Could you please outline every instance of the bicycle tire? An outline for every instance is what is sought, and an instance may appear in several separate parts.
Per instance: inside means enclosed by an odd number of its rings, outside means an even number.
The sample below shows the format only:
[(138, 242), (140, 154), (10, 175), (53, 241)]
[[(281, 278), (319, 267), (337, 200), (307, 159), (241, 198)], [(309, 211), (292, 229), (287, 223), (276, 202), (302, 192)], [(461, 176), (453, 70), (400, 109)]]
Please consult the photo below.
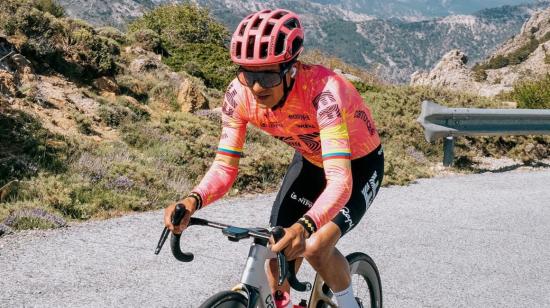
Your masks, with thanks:
[[(357, 277), (365, 282), (368, 288), (369, 302), (370, 306), (365, 306), (363, 307), (382, 308), (382, 288), (381, 281), (378, 269), (371, 257), (363, 253), (355, 252), (345, 257), (350, 265), (352, 280), (352, 285), (354, 282), (354, 278)], [(332, 292), (324, 282), (320, 284), (315, 284), (314, 290), (312, 290), (312, 294), (315, 294), (320, 291), (329, 297), (332, 297)], [(333, 307), (322, 300), (309, 307), (322, 308)], [(364, 292), (355, 285), (354, 286), (354, 292), (356, 295)], [(322, 279), (317, 273), (315, 280)], [(321, 290), (316, 290), (317, 287), (321, 287)], [(364, 306), (367, 303), (361, 302)]]
[(242, 294), (238, 292), (232, 291), (224, 291), (217, 293), (206, 300), (199, 308), (246, 308), (248, 304), (248, 299)]

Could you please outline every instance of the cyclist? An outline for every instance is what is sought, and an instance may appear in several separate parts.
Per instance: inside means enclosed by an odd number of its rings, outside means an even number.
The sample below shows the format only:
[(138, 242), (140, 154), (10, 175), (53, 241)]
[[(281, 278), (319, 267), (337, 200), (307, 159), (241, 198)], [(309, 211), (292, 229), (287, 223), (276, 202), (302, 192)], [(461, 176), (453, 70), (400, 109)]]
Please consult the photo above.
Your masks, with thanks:
[[(340, 307), (358, 307), (352, 291), (350, 270), (345, 258), (335, 247), (339, 239), (356, 226), (375, 197), (383, 177), (383, 152), (378, 134), (370, 111), (353, 85), (337, 74), (319, 65), (306, 65), (296, 60), (302, 51), (304, 35), (299, 17), (290, 10), (276, 9), (253, 13), (242, 20), (232, 36), (230, 50), (232, 61), (239, 66), (237, 76), (228, 86), (222, 109), (222, 129), (221, 138), (215, 159), (209, 171), (187, 197), (180, 201), (191, 214), (186, 216), (177, 227), (169, 222), (176, 204), (166, 207), (164, 217), (165, 225), (175, 233), (181, 233), (186, 227), (192, 213), (222, 197), (230, 188), (236, 177), (244, 143), (247, 123), (253, 124), (296, 150), (272, 209), (270, 224), (285, 227), (286, 234), (279, 242), (270, 246), (274, 252), (283, 251), (289, 260), (304, 257), (323, 278), (333, 292)], [(279, 288), (276, 283), (276, 260), (270, 260), (268, 273), (278, 308), (290, 305), (288, 282)]]

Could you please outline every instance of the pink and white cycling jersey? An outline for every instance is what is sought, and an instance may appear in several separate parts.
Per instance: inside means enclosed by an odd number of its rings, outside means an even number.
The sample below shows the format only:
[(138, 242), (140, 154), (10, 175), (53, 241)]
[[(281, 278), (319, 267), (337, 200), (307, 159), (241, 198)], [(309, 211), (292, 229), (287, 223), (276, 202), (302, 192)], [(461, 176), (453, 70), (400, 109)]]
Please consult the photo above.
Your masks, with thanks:
[(236, 79), (230, 84), (225, 95), (222, 111), (222, 133), (215, 161), (200, 183), (192, 190), (202, 197), (204, 206), (223, 196), (230, 188), (237, 176), (238, 166), (237, 159), (227, 160), (222, 157), (240, 157), (242, 154), (248, 122), (291, 146), (301, 153), (305, 159), (318, 166), (324, 168), (327, 182), (325, 189), (306, 214), (312, 219), (318, 228), (330, 221), (347, 202), (351, 193), (352, 183), (350, 160), (362, 157), (370, 153), (380, 145), (380, 140), (370, 111), (353, 85), (342, 77), (323, 66), (302, 64), (297, 62), (298, 70), (293, 88), (283, 106), (274, 110), (263, 107), (257, 103), (251, 91)]

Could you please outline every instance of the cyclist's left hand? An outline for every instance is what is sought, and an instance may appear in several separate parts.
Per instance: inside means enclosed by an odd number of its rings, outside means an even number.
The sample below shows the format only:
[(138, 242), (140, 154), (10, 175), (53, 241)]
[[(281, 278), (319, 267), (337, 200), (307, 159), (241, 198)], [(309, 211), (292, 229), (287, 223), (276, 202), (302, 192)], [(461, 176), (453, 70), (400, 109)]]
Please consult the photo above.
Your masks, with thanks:
[(272, 243), (271, 250), (276, 253), (282, 251), (283, 251), (288, 261), (293, 260), (299, 257), (304, 253), (306, 246), (306, 240), (304, 227), (300, 224), (296, 223), (288, 228), (284, 228), (285, 234), (283, 238), (279, 240), (275, 245), (272, 238)]

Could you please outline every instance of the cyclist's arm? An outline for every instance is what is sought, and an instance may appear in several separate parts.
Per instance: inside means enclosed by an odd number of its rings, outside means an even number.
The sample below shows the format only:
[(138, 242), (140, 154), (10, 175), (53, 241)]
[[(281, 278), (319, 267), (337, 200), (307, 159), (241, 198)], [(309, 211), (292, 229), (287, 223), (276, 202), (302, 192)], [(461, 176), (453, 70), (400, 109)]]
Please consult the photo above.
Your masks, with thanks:
[(242, 154), (242, 151), (245, 140), (247, 122), (241, 117), (239, 108), (243, 105), (237, 103), (238, 97), (233, 86), (234, 85), (230, 85), (227, 91), (222, 108), (222, 130), (220, 140), (215, 158), (213, 164), (200, 182), (192, 191), (200, 195), (203, 207), (222, 197), (232, 186), (237, 176), (239, 160)]
[(316, 105), (317, 113), (317, 118), (320, 129), (320, 135), (322, 150), (323, 166), (327, 183), (325, 188), (312, 207), (306, 214), (312, 220), (315, 225), (315, 230), (320, 228), (334, 218), (339, 211), (347, 202), (351, 195), (352, 189), (351, 152), (349, 140), (348, 130), (345, 119), (347, 115), (347, 111), (342, 103), (345, 98), (345, 88), (336, 80), (331, 78), (321, 93)]

